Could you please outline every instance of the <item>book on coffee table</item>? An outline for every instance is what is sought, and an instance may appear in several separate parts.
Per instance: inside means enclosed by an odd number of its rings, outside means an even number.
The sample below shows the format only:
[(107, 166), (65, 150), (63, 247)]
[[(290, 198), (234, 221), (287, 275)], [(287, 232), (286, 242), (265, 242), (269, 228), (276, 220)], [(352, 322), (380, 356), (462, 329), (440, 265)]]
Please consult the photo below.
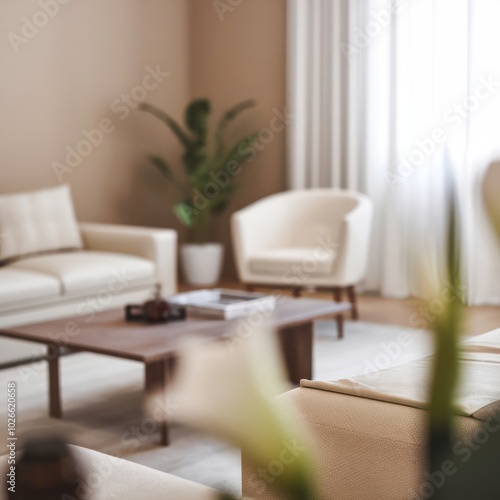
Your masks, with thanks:
[(233, 319), (250, 315), (256, 312), (274, 310), (276, 306), (276, 298), (272, 295), (228, 289), (204, 289), (183, 293), (168, 297), (167, 302), (185, 306), (188, 315), (192, 315), (217, 318), (218, 319)]

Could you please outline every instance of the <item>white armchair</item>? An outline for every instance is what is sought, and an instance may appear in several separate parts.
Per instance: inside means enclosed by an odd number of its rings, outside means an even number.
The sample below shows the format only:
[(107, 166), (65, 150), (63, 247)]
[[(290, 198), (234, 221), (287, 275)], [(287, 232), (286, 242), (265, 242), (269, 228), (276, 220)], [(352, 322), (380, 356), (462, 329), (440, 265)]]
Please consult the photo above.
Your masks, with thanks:
[(284, 192), (267, 197), (233, 214), (232, 219), (232, 237), (237, 269), (240, 279), (250, 290), (255, 286), (266, 286), (291, 288), (298, 297), (303, 288), (330, 289), (336, 302), (342, 299), (342, 291), (346, 290), (353, 307), (353, 319), (358, 317), (355, 293), (355, 287), (365, 276), (369, 247), (373, 208), (370, 199), (358, 192), (336, 189), (309, 189)]

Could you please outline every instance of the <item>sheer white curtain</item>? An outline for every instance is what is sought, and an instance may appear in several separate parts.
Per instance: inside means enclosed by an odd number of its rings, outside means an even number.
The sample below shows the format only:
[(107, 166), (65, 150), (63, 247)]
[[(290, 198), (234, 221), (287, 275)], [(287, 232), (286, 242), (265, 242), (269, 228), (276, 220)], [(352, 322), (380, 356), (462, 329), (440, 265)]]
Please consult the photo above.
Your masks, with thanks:
[(421, 295), (421, 264), (424, 256), (433, 273), (443, 267), (436, 249), (445, 243), (445, 179), (451, 179), (460, 205), (462, 265), (465, 284), (464, 296), (470, 304), (500, 303), (500, 251), (484, 211), (480, 191), (481, 178), (489, 163), (500, 156), (500, 57), (497, 52), (500, 45), (500, 1), (494, 0), (289, 0), (288, 59), (288, 102), (294, 116), (288, 139), (289, 183), (291, 188), (334, 186), (356, 189), (366, 193), (375, 201), (376, 211), (370, 267), (365, 287), (392, 296)]

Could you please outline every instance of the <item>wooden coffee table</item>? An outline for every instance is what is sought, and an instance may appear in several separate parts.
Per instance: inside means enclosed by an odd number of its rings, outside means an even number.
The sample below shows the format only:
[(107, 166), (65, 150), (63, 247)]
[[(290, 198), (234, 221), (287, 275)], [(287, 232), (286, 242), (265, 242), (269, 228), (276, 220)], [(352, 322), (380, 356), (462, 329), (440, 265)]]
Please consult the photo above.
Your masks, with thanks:
[[(0, 335), (16, 339), (46, 344), (49, 379), (49, 413), (51, 417), (62, 418), (59, 360), (62, 350), (92, 352), (142, 362), (145, 366), (145, 392), (148, 397), (166, 388), (169, 372), (178, 354), (186, 345), (186, 339), (196, 337), (196, 342), (207, 342), (226, 337), (231, 341), (229, 334), (235, 326), (235, 321), (190, 318), (184, 321), (155, 325), (124, 322), (124, 311), (120, 309), (99, 313), (95, 315), (78, 317), (25, 326), (2, 329)], [(269, 316), (269, 324), (278, 331), (289, 378), (296, 385), (303, 378), (312, 379), (313, 321), (321, 318), (336, 317), (340, 338), (343, 334), (343, 313), (351, 310), (351, 304), (307, 299), (280, 298), (273, 314)], [(163, 445), (168, 445), (168, 428), (166, 422), (161, 422), (161, 441)]]

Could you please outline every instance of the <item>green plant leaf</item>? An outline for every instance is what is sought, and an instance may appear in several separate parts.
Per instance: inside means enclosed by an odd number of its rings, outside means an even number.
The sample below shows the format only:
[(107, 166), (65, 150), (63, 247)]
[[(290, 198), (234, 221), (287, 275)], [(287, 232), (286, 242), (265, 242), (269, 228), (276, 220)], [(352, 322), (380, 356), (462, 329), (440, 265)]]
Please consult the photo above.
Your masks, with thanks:
[(183, 201), (176, 203), (173, 208), (174, 213), (182, 224), (188, 227), (192, 227), (195, 226), (198, 218), (198, 210), (192, 207), (189, 200), (183, 200)]
[(153, 166), (155, 166), (162, 175), (171, 182), (178, 191), (184, 194), (187, 188), (174, 174), (172, 168), (168, 165), (164, 159), (158, 156), (154, 155), (150, 155), (149, 160)]
[(221, 188), (221, 194), (222, 194), (228, 197), (234, 193), (239, 189), (239, 185), (232, 178), (231, 182), (224, 187)]
[(186, 147), (190, 147), (193, 142), (192, 138), (182, 129), (178, 123), (167, 114), (161, 110), (147, 103), (143, 103), (139, 105), (139, 109), (146, 112), (150, 113), (156, 117), (169, 127), (172, 131), (182, 143)]
[(186, 172), (187, 175), (196, 174), (199, 167), (207, 161), (207, 157), (205, 149), (196, 145), (186, 148), (185, 154), (183, 156), (183, 160)]
[(238, 141), (220, 163), (217, 170), (225, 169), (229, 162), (235, 161), (239, 163), (249, 159), (257, 153), (251, 148), (252, 144), (256, 141), (258, 137), (258, 133), (253, 133)]
[[(496, 429), (498, 429), (498, 422), (493, 418), (483, 424), (476, 436), (485, 435), (489, 438), (486, 443), (482, 442), (479, 447), (473, 439), (474, 448), (470, 447), (471, 455), (467, 461), (462, 460), (455, 462), (457, 455), (452, 453), (447, 459), (456, 465), (456, 472), (448, 476), (441, 487), (437, 489), (436, 493), (432, 498), (439, 498), (448, 500), (493, 499), (500, 499), (500, 476), (498, 472), (498, 459), (500, 447), (500, 435)], [(461, 440), (456, 440), (458, 445)]]
[[(460, 335), (462, 331), (463, 306), (460, 296), (453, 300), (445, 303), (443, 312), (435, 317), (433, 324), (436, 352), (434, 363), (429, 408), (429, 419), (430, 471), (436, 470), (447, 456), (451, 456), (454, 413), (454, 402), (457, 388), (460, 367), (458, 357)], [(457, 203), (453, 192), (450, 187), (448, 203), (447, 242), (445, 251), (446, 259), (446, 278), (452, 290), (461, 290), (458, 221), (458, 214)]]
[(216, 153), (217, 157), (221, 155), (224, 148), (223, 137), (226, 128), (230, 122), (236, 118), (239, 114), (245, 110), (255, 106), (257, 102), (253, 99), (248, 99), (237, 104), (224, 113), (219, 122), (215, 133)]
[(214, 201), (211, 205), (210, 208), (211, 212), (215, 214), (219, 214), (226, 210), (227, 209), (229, 205), (229, 201), (227, 197), (228, 196), (223, 196), (219, 195)]
[(190, 130), (196, 135), (196, 142), (199, 147), (204, 147), (206, 144), (206, 138), (208, 130), (209, 119), (211, 111), (210, 102), (206, 99), (196, 99), (191, 102), (187, 108), (185, 114), (185, 121), (188, 128)]
[(206, 99), (195, 99), (188, 105), (185, 114), (186, 130), (167, 114), (159, 109), (147, 103), (140, 104), (138, 109), (150, 113), (164, 123), (176, 136), (184, 147), (182, 159), (186, 177), (186, 182), (176, 176), (173, 169), (160, 156), (151, 156), (150, 161), (164, 177), (168, 179), (177, 189), (181, 195), (181, 200), (174, 205), (173, 212), (182, 224), (192, 229), (196, 235), (197, 241), (207, 241), (211, 215), (219, 213), (226, 209), (229, 203), (229, 198), (236, 188), (232, 178), (226, 186), (221, 187), (218, 195), (210, 198), (203, 209), (199, 210), (193, 207), (194, 197), (199, 196), (198, 190), (203, 194), (208, 184), (214, 182), (213, 174), (216, 174), (227, 167), (228, 162), (233, 161), (240, 163), (255, 156), (255, 151), (251, 146), (257, 138), (257, 134), (251, 134), (236, 143), (229, 153), (225, 155), (224, 146), (222, 140), (224, 132), (229, 123), (237, 117), (240, 113), (256, 104), (254, 100), (243, 101), (229, 109), (220, 120), (215, 134), (216, 150), (213, 154), (208, 153), (207, 142), (211, 109), (210, 102)]
[(150, 161), (167, 179), (172, 180), (174, 179), (174, 175), (171, 168), (161, 157), (153, 155), (150, 155), (149, 159)]

